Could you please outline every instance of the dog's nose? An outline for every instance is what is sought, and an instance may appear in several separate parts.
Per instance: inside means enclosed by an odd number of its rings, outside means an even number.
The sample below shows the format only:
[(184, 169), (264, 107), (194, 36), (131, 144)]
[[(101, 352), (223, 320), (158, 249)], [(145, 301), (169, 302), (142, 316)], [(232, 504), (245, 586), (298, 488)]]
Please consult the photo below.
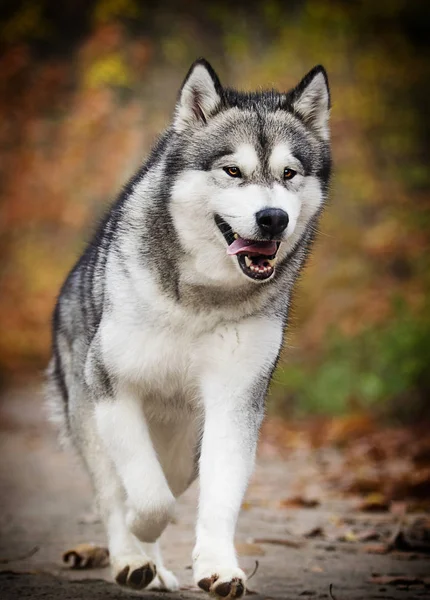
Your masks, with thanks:
[(273, 237), (283, 232), (287, 227), (289, 222), (289, 218), (287, 213), (281, 209), (275, 208), (266, 208), (256, 213), (256, 221), (262, 233)]

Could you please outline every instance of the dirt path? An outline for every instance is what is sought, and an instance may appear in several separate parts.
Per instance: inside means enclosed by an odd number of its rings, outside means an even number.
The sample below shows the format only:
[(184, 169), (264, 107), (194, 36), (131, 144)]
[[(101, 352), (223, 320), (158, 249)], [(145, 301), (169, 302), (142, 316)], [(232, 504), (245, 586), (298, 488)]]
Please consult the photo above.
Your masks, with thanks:
[[(101, 523), (85, 523), (91, 504), (89, 483), (79, 464), (69, 455), (58, 450), (54, 433), (45, 421), (40, 392), (36, 390), (10, 391), (0, 401), (0, 456), (1, 515), (0, 528), (0, 599), (5, 600), (22, 598), (105, 599), (122, 599), (128, 595), (111, 582), (109, 569), (72, 570), (62, 565), (61, 558), (63, 552), (78, 543), (91, 541), (105, 545)], [(243, 568), (250, 573), (258, 559), (260, 567), (248, 586), (257, 593), (256, 600), (271, 599), (330, 598), (329, 586), (333, 584), (332, 595), (336, 600), (369, 599), (430, 598), (430, 589), (423, 584), (423, 577), (430, 577), (430, 560), (424, 556), (402, 553), (381, 555), (364, 552), (362, 544), (328, 540), (320, 537), (306, 538), (304, 534), (339, 519), (354, 522), (356, 530), (392, 528), (392, 516), (383, 514), (369, 515), (352, 511), (348, 501), (334, 497), (313, 508), (280, 508), (279, 501), (290, 495), (294, 479), (301, 473), (312, 472), (307, 459), (298, 455), (288, 461), (266, 451), (259, 459), (239, 522), (237, 540)], [(177, 575), (183, 587), (177, 595), (143, 592), (145, 598), (179, 598), (186, 600), (206, 597), (203, 593), (192, 587), (190, 564), (197, 486), (194, 485), (179, 502), (177, 523), (170, 526), (161, 540), (167, 564)], [(376, 575), (404, 576), (409, 578), (404, 585), (383, 585), (369, 581)], [(288, 543), (287, 545), (251, 541), (256, 538)]]

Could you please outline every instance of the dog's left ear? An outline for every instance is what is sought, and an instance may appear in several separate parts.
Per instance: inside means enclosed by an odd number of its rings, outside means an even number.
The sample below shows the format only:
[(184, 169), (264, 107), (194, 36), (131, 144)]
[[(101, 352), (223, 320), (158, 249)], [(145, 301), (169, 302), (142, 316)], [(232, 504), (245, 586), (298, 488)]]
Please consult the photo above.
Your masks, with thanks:
[(324, 67), (318, 65), (308, 73), (291, 93), (291, 97), (290, 101), (293, 109), (309, 128), (314, 130), (317, 134), (325, 140), (329, 138), (329, 124), (328, 124), (330, 113), (330, 95), (327, 75)]
[(190, 127), (198, 127), (206, 124), (209, 118), (218, 112), (223, 104), (223, 90), (219, 80), (215, 72), (209, 63), (204, 59), (199, 59), (193, 63), (185, 79), (180, 91), (174, 115), (173, 126), (176, 131), (182, 131)]

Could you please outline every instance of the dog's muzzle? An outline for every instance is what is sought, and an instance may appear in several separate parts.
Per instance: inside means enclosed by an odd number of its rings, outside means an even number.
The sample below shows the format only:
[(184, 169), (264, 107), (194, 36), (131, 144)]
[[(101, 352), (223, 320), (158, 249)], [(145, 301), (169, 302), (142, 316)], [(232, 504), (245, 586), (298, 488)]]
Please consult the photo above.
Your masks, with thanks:
[[(241, 238), (238, 234), (234, 232), (228, 223), (219, 215), (215, 215), (215, 222), (228, 245), (227, 252), (230, 256), (236, 256), (241, 269), (246, 276), (254, 280), (261, 281), (270, 279), (274, 274), (280, 242), (272, 240), (254, 240)], [(273, 226), (280, 228), (279, 223)], [(288, 225), (288, 220), (283, 230)]]

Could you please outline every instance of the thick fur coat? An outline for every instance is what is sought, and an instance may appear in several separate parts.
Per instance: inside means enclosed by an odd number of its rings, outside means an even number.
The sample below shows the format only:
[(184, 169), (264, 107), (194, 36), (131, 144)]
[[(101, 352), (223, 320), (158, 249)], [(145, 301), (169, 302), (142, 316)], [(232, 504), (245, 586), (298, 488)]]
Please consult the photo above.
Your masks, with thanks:
[(176, 499), (196, 477), (200, 476), (200, 496), (193, 564), (195, 582), (203, 589), (221, 597), (240, 597), (246, 590), (246, 577), (238, 564), (233, 541), (237, 517), (253, 465), (266, 392), (281, 349), (293, 285), (309, 251), (328, 190), (330, 170), (329, 118), (330, 100), (325, 69), (316, 66), (292, 91), (244, 93), (223, 88), (208, 62), (200, 60), (192, 65), (180, 91), (172, 123), (156, 144), (145, 164), (126, 186), (62, 287), (53, 318), (53, 354), (49, 369), (49, 401), (53, 416), (61, 423), (62, 433), (78, 450), (92, 478), (97, 502), (107, 532), (113, 575), (119, 584), (135, 589), (154, 588), (178, 589), (177, 579), (164, 565), (156, 542), (171, 518)]

